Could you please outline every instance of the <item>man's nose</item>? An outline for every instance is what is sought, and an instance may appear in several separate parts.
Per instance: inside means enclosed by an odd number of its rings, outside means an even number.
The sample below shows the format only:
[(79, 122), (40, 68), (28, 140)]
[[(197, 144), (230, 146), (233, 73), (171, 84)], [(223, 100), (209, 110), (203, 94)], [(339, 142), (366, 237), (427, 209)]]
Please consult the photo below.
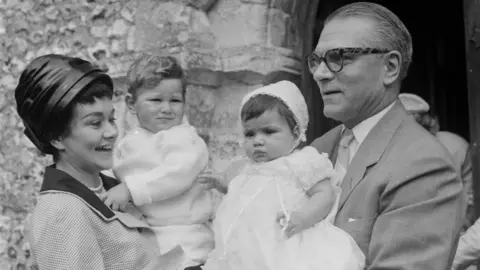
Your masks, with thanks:
[(325, 62), (326, 61), (322, 61), (317, 67), (314, 73), (313, 72), (313, 77), (315, 81), (319, 82), (332, 79), (334, 75), (333, 73), (328, 67)]

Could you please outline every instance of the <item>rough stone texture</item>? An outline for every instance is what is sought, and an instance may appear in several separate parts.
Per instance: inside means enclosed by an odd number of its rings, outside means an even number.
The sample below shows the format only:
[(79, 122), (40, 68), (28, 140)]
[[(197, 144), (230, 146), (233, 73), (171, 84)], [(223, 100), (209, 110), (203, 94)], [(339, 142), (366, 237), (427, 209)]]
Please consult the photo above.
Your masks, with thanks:
[(95, 1), (67, 0), (63, 1), (45, 0), (0, 0), (0, 76), (0, 126), (2, 130), (0, 136), (0, 269), (33, 269), (28, 242), (25, 238), (25, 221), (31, 212), (36, 202), (44, 168), (51, 160), (47, 157), (42, 157), (31, 143), (23, 134), (23, 127), (16, 113), (13, 92), (21, 72), (28, 62), (38, 56), (50, 53), (65, 54), (85, 58), (110, 69), (112, 75), (123, 74), (128, 62), (123, 60), (134, 57), (134, 47), (127, 45), (133, 43), (133, 15), (137, 5), (137, 1)]
[(179, 59), (187, 77), (187, 114), (191, 123), (196, 126), (208, 143), (211, 154), (210, 168), (217, 172), (223, 172), (231, 160), (244, 155), (239, 142), (241, 138), (238, 120), (238, 114), (241, 98), (250, 91), (267, 83), (282, 79), (288, 79), (299, 83), (302, 70), (302, 59), (306, 24), (313, 13), (308, 8), (315, 7), (318, 0), (126, 0), (0, 0), (0, 63), (0, 126), (4, 131), (0, 135), (0, 269), (21, 269), (33, 267), (28, 242), (25, 238), (25, 223), (35, 204), (39, 189), (44, 166), (51, 162), (50, 158), (40, 156), (38, 152), (23, 134), (23, 127), (16, 113), (13, 92), (20, 73), (28, 62), (38, 56), (50, 53), (58, 53), (85, 58), (107, 68), (115, 83), (115, 101), (120, 137), (138, 123), (126, 108), (124, 101), (126, 71), (133, 60), (143, 52), (158, 54), (171, 54)]

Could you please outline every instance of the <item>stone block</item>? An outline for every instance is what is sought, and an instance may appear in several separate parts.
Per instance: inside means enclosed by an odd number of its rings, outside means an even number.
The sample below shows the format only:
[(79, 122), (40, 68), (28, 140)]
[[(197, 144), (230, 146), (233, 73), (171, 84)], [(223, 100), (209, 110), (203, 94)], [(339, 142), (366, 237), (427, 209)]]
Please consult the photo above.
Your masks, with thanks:
[(219, 2), (216, 7), (209, 15), (210, 22), (212, 26), (212, 30), (216, 37), (217, 41), (217, 47), (221, 49), (226, 48), (236, 47), (240, 48), (244, 46), (261, 45), (265, 44), (266, 36), (267, 36), (268, 8), (266, 5), (253, 5), (235, 1), (225, 1), (223, 2)]
[(280, 10), (286, 13), (291, 15), (295, 14), (293, 8), (299, 0), (271, 0), (270, 2), (270, 6), (271, 8)]
[(214, 54), (210, 53), (203, 53), (196, 51), (189, 51), (181, 53), (180, 58), (182, 65), (186, 72), (186, 78), (189, 83), (202, 85), (219, 86), (221, 83), (222, 78), (221, 73), (222, 68), (220, 60), (218, 56)]
[(269, 36), (268, 39), (271, 45), (275, 47), (279, 47), (288, 48), (288, 35), (289, 31), (292, 26), (291, 24), (290, 16), (282, 11), (273, 9), (269, 11), (270, 15), (268, 25), (268, 32)]
[(218, 0), (187, 0), (186, 2), (190, 5), (196, 7), (196, 8), (201, 10), (206, 11), (210, 10), (215, 4)]
[(264, 5), (268, 5), (271, 1), (272, 0), (241, 0), (242, 3), (249, 4)]
[(269, 28), (269, 35), (268, 39), (270, 44), (274, 47), (279, 47), (289, 49), (295, 52), (301, 53), (303, 50), (303, 46), (302, 37), (300, 29), (302, 25), (299, 20), (279, 10), (273, 9), (269, 11), (270, 15)]
[(197, 85), (189, 84), (187, 88), (187, 93), (186, 97), (187, 109), (185, 113), (187, 114), (190, 124), (191, 124), (198, 128), (209, 128), (211, 125), (211, 123), (217, 102), (216, 88), (202, 85)]
[(108, 35), (111, 37), (122, 37), (128, 33), (130, 27), (131, 27), (129, 23), (126, 21), (122, 19), (116, 19), (109, 31)]

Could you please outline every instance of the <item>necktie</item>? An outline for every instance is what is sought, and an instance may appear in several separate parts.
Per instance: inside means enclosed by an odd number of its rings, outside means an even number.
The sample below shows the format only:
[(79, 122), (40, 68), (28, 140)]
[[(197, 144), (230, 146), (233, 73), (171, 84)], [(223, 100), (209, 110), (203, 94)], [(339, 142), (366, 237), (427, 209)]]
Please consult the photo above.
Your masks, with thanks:
[(337, 160), (343, 167), (346, 171), (347, 170), (350, 159), (349, 150), (349, 146), (351, 142), (355, 139), (353, 132), (349, 129), (345, 129), (342, 134), (342, 137), (339, 144)]

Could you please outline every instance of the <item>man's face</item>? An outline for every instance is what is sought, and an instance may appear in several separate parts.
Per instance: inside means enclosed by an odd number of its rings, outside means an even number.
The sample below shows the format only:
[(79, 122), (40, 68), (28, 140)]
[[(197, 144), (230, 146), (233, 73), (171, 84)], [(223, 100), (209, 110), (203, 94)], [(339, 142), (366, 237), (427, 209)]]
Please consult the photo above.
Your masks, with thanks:
[[(338, 72), (332, 72), (323, 61), (312, 74), (319, 87), (324, 103), (324, 112), (325, 116), (342, 122), (361, 122), (357, 120), (368, 118), (369, 114), (376, 105), (384, 98), (385, 92), (385, 88), (383, 84), (383, 77), (386, 71), (385, 67), (382, 60), (383, 54), (366, 54), (345, 53), (343, 56), (343, 68)], [(376, 48), (369, 45), (374, 37), (373, 31), (375, 26), (375, 22), (367, 18), (355, 17), (334, 19), (325, 25), (314, 53), (323, 57), (327, 51), (332, 49), (347, 48)]]

